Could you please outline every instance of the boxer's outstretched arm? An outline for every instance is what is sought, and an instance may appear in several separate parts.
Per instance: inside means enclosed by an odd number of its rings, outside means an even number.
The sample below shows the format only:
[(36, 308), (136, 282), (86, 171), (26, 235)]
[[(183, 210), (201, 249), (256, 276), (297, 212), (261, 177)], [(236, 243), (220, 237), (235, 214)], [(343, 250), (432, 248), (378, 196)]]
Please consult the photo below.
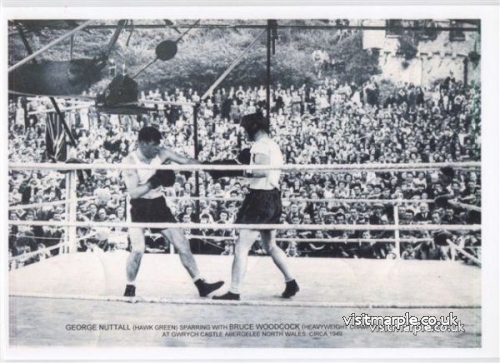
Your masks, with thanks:
[(184, 156), (165, 148), (162, 148), (159, 153), (159, 156), (163, 163), (167, 161), (172, 161), (179, 164), (201, 164), (198, 160)]

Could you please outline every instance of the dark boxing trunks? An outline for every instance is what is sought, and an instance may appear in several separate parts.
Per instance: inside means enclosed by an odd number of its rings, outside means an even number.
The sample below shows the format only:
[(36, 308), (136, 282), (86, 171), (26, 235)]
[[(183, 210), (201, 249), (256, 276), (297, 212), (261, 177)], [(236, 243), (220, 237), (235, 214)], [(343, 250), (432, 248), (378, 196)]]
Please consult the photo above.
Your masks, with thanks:
[[(145, 199), (143, 198), (131, 199), (131, 216), (132, 222), (157, 223), (178, 223), (171, 211), (168, 207), (164, 198), (162, 197), (153, 199)], [(155, 229), (151, 232), (156, 233), (162, 230), (161, 229)]]
[(255, 190), (251, 189), (249, 194), (245, 198), (241, 207), (238, 212), (235, 224), (275, 224), (279, 223), (282, 207), (280, 192), (278, 189), (268, 190)]

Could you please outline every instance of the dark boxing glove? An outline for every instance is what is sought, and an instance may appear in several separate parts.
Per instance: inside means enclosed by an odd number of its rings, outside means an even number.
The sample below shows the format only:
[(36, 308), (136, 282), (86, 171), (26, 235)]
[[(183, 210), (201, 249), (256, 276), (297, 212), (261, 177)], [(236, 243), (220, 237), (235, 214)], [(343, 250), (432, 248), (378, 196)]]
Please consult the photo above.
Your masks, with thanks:
[(448, 202), (453, 198), (453, 196), (448, 194), (446, 195), (442, 195), (437, 197), (434, 201), (435, 206), (438, 208), (447, 208), (452, 205)]
[(249, 165), (251, 161), (251, 157), (250, 148), (246, 148), (241, 150), (237, 158), (237, 160), (240, 164)]
[[(243, 170), (206, 170), (206, 171), (213, 179), (217, 179), (225, 177), (234, 177), (243, 176)], [(208, 162), (204, 162), (201, 164), (206, 165), (239, 165), (239, 163), (235, 160), (214, 160), (216, 161)]]
[(448, 166), (440, 168), (440, 171), (447, 181), (451, 182), (454, 178), (455, 176), (455, 172), (453, 168)]
[(152, 189), (155, 189), (161, 186), (169, 187), (174, 185), (176, 178), (174, 172), (171, 170), (157, 170), (153, 176), (152, 176), (148, 179), (148, 183), (150, 183)]
[(452, 234), (448, 231), (438, 231), (434, 236), (434, 243), (439, 246), (448, 246), (447, 240), (453, 240), (453, 234)]

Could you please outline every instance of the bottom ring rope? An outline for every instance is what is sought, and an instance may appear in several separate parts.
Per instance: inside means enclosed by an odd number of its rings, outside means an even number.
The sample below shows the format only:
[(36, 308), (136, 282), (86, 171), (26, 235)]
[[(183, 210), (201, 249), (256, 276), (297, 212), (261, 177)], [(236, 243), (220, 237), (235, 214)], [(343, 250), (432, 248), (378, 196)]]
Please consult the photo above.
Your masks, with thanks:
[(150, 297), (139, 297), (131, 298), (120, 296), (66, 295), (60, 295), (56, 296), (48, 294), (34, 293), (36, 294), (28, 294), (17, 293), (9, 295), (10, 297), (31, 298), (66, 300), (75, 300), (136, 303), (162, 304), (179, 305), (198, 305), (213, 306), (228, 305), (249, 306), (282, 307), (307, 308), (348, 308), (371, 309), (379, 308), (384, 309), (388, 308), (405, 309), (481, 309), (481, 305), (477, 304), (405, 304), (392, 303), (340, 302), (314, 302), (292, 301), (273, 301), (245, 300), (236, 301), (204, 299), (200, 298), (196, 299), (173, 299)]
[[(69, 247), (71, 244), (65, 241), (63, 241), (51, 247), (44, 247), (37, 250), (27, 253), (23, 253), (19, 255), (10, 257), (9, 262), (15, 261), (19, 261), (28, 259), (32, 257), (41, 256), (46, 256), (50, 252), (57, 249), (62, 248)], [(78, 238), (76, 241), (92, 238), (98, 234), (96, 233), (92, 233)], [(61, 240), (61, 237), (56, 239)]]
[[(12, 275), (15, 282), (12, 286), (17, 286), (16, 291), (11, 291), (10, 297), (49, 299), (59, 299), (89, 301), (117, 302), (140, 303), (151, 303), (173, 305), (201, 305), (214, 306), (221, 305), (254, 306), (282, 307), (299, 308), (351, 308), (370, 309), (374, 308), (425, 309), (448, 309), (452, 308), (459, 309), (476, 309), (481, 308), (480, 303), (476, 300), (461, 302), (463, 296), (458, 293), (451, 299), (442, 301), (434, 299), (428, 299), (427, 296), (416, 300), (412, 294), (410, 299), (406, 298), (407, 301), (398, 302), (399, 296), (387, 297), (383, 301), (375, 302), (380, 298), (375, 295), (367, 296), (367, 302), (361, 302), (359, 301), (362, 294), (356, 298), (351, 302), (332, 294), (334, 290), (325, 290), (325, 301), (301, 301), (301, 298), (289, 301), (284, 301), (272, 293), (273, 299), (260, 301), (254, 300), (234, 301), (228, 301), (187, 298), (183, 296), (173, 296), (169, 298), (154, 297), (157, 291), (146, 292), (145, 297), (133, 298), (118, 296), (116, 290), (110, 290), (110, 295), (96, 295), (94, 291), (89, 290), (86, 295), (81, 293), (85, 290), (78, 289), (71, 293), (74, 282), (70, 282), (67, 286), (60, 290), (61, 294), (46, 294), (45, 291), (53, 291), (55, 290), (45, 289), (41, 291), (33, 291), (31, 275), (28, 279), (25, 274)], [(80, 266), (88, 266), (88, 259), (77, 258), (66, 260), (66, 266), (78, 266), (74, 263), (79, 261)], [(480, 229), (480, 225), (465, 226), (459, 225), (446, 225), (450, 230), (471, 229)], [(415, 226), (395, 226), (398, 227), (408, 227), (422, 229), (440, 229), (444, 226), (429, 225)], [(468, 270), (466, 271), (461, 271), (461, 276), (467, 276), (472, 272), (473, 276), (470, 281), (477, 281), (477, 273)], [(99, 265), (95, 264), (91, 266), (106, 266), (106, 262), (102, 261), (103, 255), (97, 254)], [(102, 223), (91, 222), (93, 226), (113, 225), (110, 223)], [(117, 269), (105, 268), (105, 277), (109, 273)], [(75, 224), (80, 227), (81, 222), (58, 222), (61, 223)], [(369, 227), (376, 227), (380, 229), (387, 229), (386, 226), (373, 225)], [(372, 276), (375, 271), (371, 269), (364, 276)], [(33, 223), (33, 221), (15, 221), (20, 224), (29, 223)], [(54, 276), (58, 276), (58, 272), (60, 268), (61, 264), (55, 265), (57, 272)], [(441, 273), (450, 272), (447, 266), (444, 270), (439, 270)], [(349, 225), (348, 227), (356, 227), (364, 229), (368, 226), (353, 226)], [(172, 224), (177, 227), (185, 226), (187, 224)], [(335, 225), (330, 227), (344, 227), (347, 225)], [(315, 282), (310, 281), (308, 286), (314, 286)], [(277, 225), (282, 228), (291, 226), (289, 225)], [(312, 226), (298, 225), (300, 227), (310, 228)], [(128, 222), (127, 227), (134, 226), (134, 224)], [(117, 258), (109, 261), (119, 262)], [(209, 227), (219, 227), (212, 224)], [(472, 296), (479, 296), (475, 292)], [(85, 227), (90, 223), (84, 223)], [(315, 226), (318, 227), (325, 228), (325, 226)], [(459, 279), (455, 281), (464, 282)], [(331, 301), (337, 299), (342, 301)], [(165, 226), (165, 224), (160, 224), (160, 226)], [(241, 227), (241, 225), (236, 225), (236, 227)], [(314, 261), (315, 266), (318, 261)], [(106, 281), (110, 280), (107, 276)], [(388, 271), (387, 269), (380, 272)], [(257, 225), (261, 227), (265, 225)]]
[(319, 224), (237, 224), (233, 223), (221, 224), (199, 223), (159, 223), (125, 222), (63, 221), (28, 221), (10, 220), (7, 222), (11, 225), (44, 226), (47, 225), (63, 227), (81, 227), (85, 228), (92, 227), (138, 228), (167, 229), (222, 229), (226, 230), (235, 229), (268, 230), (290, 229), (305, 230), (355, 230), (378, 231), (394, 230), (407, 231), (423, 231), (427, 230), (432, 231), (442, 230), (457, 231), (480, 231), (482, 227), (480, 224), (460, 225), (440, 225), (428, 224), (418, 225), (414, 224), (404, 225), (367, 225), (333, 224), (329, 225)]

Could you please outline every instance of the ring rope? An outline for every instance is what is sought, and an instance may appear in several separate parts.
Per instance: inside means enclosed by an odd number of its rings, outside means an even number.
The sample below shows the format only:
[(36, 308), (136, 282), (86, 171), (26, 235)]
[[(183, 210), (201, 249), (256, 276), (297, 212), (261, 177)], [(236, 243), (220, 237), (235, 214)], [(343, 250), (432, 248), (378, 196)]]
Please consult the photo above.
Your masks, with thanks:
[(72, 295), (68, 294), (54, 296), (56, 295), (38, 293), (16, 293), (8, 295), (11, 297), (36, 298), (72, 300), (85, 300), (115, 302), (140, 303), (155, 303), (175, 305), (208, 305), (213, 306), (228, 305), (251, 306), (286, 307), (301, 308), (338, 308), (385, 309), (391, 308), (400, 309), (416, 309), (420, 308), (425, 309), (482, 309), (480, 304), (424, 304), (419, 303), (411, 304), (385, 303), (373, 303), (361, 302), (357, 303), (341, 302), (329, 302), (285, 301), (282, 299), (275, 301), (244, 300), (238, 301), (203, 299), (173, 299), (150, 297), (141, 297), (129, 298), (121, 296)]
[(17, 205), (9, 206), (9, 210), (20, 210), (24, 209), (37, 208), (49, 206), (54, 206), (68, 203), (83, 202), (89, 201), (93, 200), (97, 198), (97, 196), (94, 196), (90, 197), (86, 197), (75, 199), (67, 200), (63, 200), (51, 202), (46, 202), (21, 205)]
[(481, 212), (481, 207), (475, 206), (474, 205), (466, 204), (451, 200), (447, 201), (453, 206), (455, 206), (457, 207), (471, 210)]
[[(408, 199), (357, 199), (325, 198), (320, 199), (306, 198), (282, 198), (282, 201), (299, 202), (314, 202), (318, 203), (325, 202), (352, 203), (362, 203), (405, 204), (433, 203), (436, 201), (432, 199), (420, 199), (416, 200)], [(18, 210), (58, 205), (68, 203), (94, 201), (98, 196), (92, 196), (75, 199), (50, 202), (36, 203), (30, 204), (9, 206), (9, 210)], [(205, 197), (201, 197), (189, 196), (185, 197), (181, 196), (165, 196), (165, 199), (170, 200), (179, 200), (208, 201), (206, 200), (227, 202), (236, 201), (243, 201), (245, 198)], [(455, 206), (480, 212), (481, 208), (476, 206), (457, 202), (450, 200), (449, 203)]]
[[(181, 106), (188, 106), (192, 107), (196, 106), (196, 103), (190, 102), (180, 102), (168, 101), (148, 100), (140, 99), (138, 103), (143, 105), (152, 104), (164, 105)], [(136, 104), (137, 103), (133, 102), (135, 103), (127, 103), (131, 105)]]
[[(48, 247), (47, 247), (31, 252), (23, 254), (17, 256), (13, 256), (9, 258), (9, 261), (15, 261), (28, 258), (33, 257), (52, 250), (67, 246), (69, 242), (62, 242), (54, 246)], [(76, 239), (76, 241), (80, 241), (81, 240), (91, 238), (98, 234), (96, 233), (91, 233), (89, 234)]]
[(458, 246), (448, 239), (446, 239), (446, 241), (450, 246), (452, 248), (456, 251), (462, 254), (480, 266), (481, 266), (481, 262), (479, 259), (472, 255), (467, 252)]
[(376, 231), (396, 230), (405, 231), (435, 231), (439, 230), (460, 231), (481, 231), (481, 224), (463, 225), (420, 225), (416, 224), (404, 225), (387, 225), (333, 224), (326, 225), (296, 224), (215, 224), (189, 223), (147, 223), (115, 222), (111, 223), (107, 222), (81, 221), (30, 221), (10, 220), (8, 224), (15, 225), (40, 226), (51, 225), (65, 227), (105, 227), (128, 228), (174, 229), (213, 229), (215, 228), (228, 230), (233, 229), (268, 230), (294, 229), (303, 230), (353, 230)]
[(265, 165), (212, 165), (190, 164), (183, 165), (179, 164), (148, 165), (146, 164), (78, 164), (56, 163), (43, 164), (41, 163), (9, 163), (9, 169), (27, 169), (50, 170), (78, 170), (101, 169), (128, 170), (136, 170), (140, 169), (151, 170), (195, 171), (218, 170), (271, 170), (294, 171), (314, 171), (318, 172), (362, 170), (367, 171), (404, 171), (433, 170), (445, 167), (460, 168), (481, 168), (481, 162), (455, 162), (453, 163), (417, 163), (395, 164), (330, 164), (326, 165), (318, 164), (287, 164), (279, 166)]
[[(435, 199), (363, 199), (321, 198), (282, 198), (282, 201), (299, 202), (312, 202), (321, 203), (323, 202), (328, 203), (332, 202), (341, 203), (362, 203), (373, 204), (377, 203), (397, 205), (402, 205), (426, 203), (435, 203)], [(244, 200), (244, 198), (219, 197), (215, 196), (210, 197), (180, 196), (165, 196), (165, 199), (170, 200), (179, 200), (208, 201), (206, 200), (228, 202), (235, 201), (240, 202)], [(462, 203), (451, 200), (447, 201), (452, 205), (461, 208), (481, 212), (481, 207)], [(334, 213), (326, 213), (329, 214), (336, 214)]]
[[(398, 241), (394, 238), (377, 238), (375, 237), (370, 239), (356, 238), (347, 239), (323, 238), (303, 238), (299, 237), (293, 238), (283, 238), (277, 237), (275, 241), (282, 242), (312, 242), (335, 243), (365, 242), (394, 242)], [(185, 235), (187, 239), (197, 239), (219, 241), (236, 241), (239, 237), (231, 236), (210, 236), (191, 234), (187, 234), (189, 235)], [(402, 242), (411, 242), (416, 243), (421, 242), (432, 241), (432, 238), (400, 238), (399, 241)], [(60, 237), (43, 237), (42, 240), (60, 240)], [(88, 236), (84, 236), (84, 238), (89, 238), (96, 234), (93, 234)], [(18, 236), (18, 234), (14, 234), (10, 233), (9, 236)]]
[[(354, 238), (348, 239), (321, 238), (281, 238), (277, 237), (276, 240), (278, 242), (311, 242), (334, 243), (340, 243), (363, 242), (394, 242), (398, 241), (394, 238), (385, 238), (381, 239), (377, 238), (367, 239), (360, 238), (358, 239)], [(226, 241), (231, 240), (235, 241), (239, 238), (232, 236), (225, 237), (221, 236), (212, 236), (192, 235), (190, 234), (185, 237), (191, 239), (196, 239), (222, 241)], [(416, 243), (421, 242), (432, 241), (432, 238), (400, 238), (399, 241), (404, 242), (411, 242)]]
[(39, 255), (44, 254), (52, 250), (57, 249), (63, 247), (68, 244), (66, 242), (62, 242), (52, 247), (47, 247), (42, 249), (27, 253), (15, 256), (9, 258), (9, 261), (16, 261), (24, 259), (26, 259)]
[[(341, 203), (362, 203), (373, 204), (377, 203), (398, 205), (402, 205), (426, 203), (434, 203), (437, 201), (433, 199), (361, 199), (344, 198), (346, 199), (338, 198), (317, 198), (315, 199), (311, 198), (282, 198), (282, 201), (299, 202), (313, 202), (320, 203), (324, 202), (328, 203), (332, 202)], [(165, 196), (165, 199), (170, 200), (179, 200), (208, 201), (206, 200), (227, 202), (236, 201), (242, 201), (245, 199), (243, 198), (219, 197), (215, 196), (208, 197), (182, 196)], [(448, 202), (452, 205), (461, 208), (481, 212), (481, 207), (462, 203), (450, 199)], [(336, 214), (334, 213), (326, 213), (329, 214)]]
[(90, 233), (86, 235), (80, 237), (76, 239), (77, 242), (81, 240), (82, 240), (94, 237), (95, 236), (99, 233), (96, 232), (91, 232), (93, 233)]
[[(225, 249), (225, 247), (218, 245), (215, 243), (205, 240), (203, 241), (206, 245), (207, 244), (220, 249), (223, 250)], [(189, 237), (188, 238), (189, 240)]]
[[(34, 237), (32, 238), (38, 239), (49, 240), (59, 240), (62, 238), (60, 237)], [(10, 233), (7, 235), (15, 237), (19, 237), (20, 235), (15, 233)], [(20, 232), (21, 235), (23, 232)]]
[[(408, 203), (412, 204), (423, 203), (433, 203), (436, 201), (433, 199), (365, 199), (356, 199), (328, 198), (315, 198), (317, 199), (309, 198), (282, 198), (282, 201), (301, 202), (315, 202), (319, 203), (324, 202), (334, 202), (357, 203), (384, 203), (389, 204)], [(243, 201), (244, 198), (219, 197), (217, 196), (206, 197), (184, 196), (166, 196), (165, 199), (170, 200), (180, 200), (184, 199), (189, 200), (195, 200), (193, 201), (201, 200), (206, 201), (207, 199), (213, 201)]]

